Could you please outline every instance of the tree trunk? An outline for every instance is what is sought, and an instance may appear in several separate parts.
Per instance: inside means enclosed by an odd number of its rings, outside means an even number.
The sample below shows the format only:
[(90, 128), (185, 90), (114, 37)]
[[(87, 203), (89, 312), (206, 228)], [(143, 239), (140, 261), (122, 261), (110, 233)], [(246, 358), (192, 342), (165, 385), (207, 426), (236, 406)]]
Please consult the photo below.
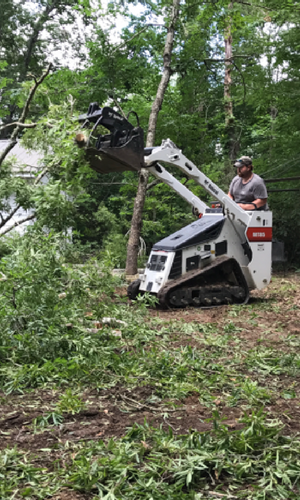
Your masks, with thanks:
[[(150, 147), (154, 146), (157, 121), (159, 112), (161, 108), (166, 90), (171, 76), (171, 57), (173, 46), (176, 21), (178, 20), (180, 0), (173, 0), (173, 2), (168, 29), (163, 56), (163, 72), (157, 92), (156, 97), (153, 103), (149, 119), (146, 146)], [(142, 218), (143, 210), (147, 188), (147, 183), (150, 172), (146, 169), (142, 169), (140, 173), (138, 189), (135, 200), (130, 233), (127, 249), (126, 274), (128, 278), (137, 274), (137, 266), (139, 242), (142, 226)]]
[(44, 28), (44, 24), (49, 20), (50, 14), (56, 9), (55, 2), (49, 2), (41, 13), (37, 20), (33, 26), (32, 31), (27, 44), (27, 49), (24, 58), (24, 65), (20, 75), (20, 80), (21, 82), (25, 80), (31, 61), (32, 55), (34, 51), (35, 47), (40, 35)]
[[(231, 93), (231, 88), (232, 80), (231, 76), (232, 66), (232, 59), (233, 55), (232, 50), (232, 40), (233, 42), (231, 31), (231, 18), (229, 18), (228, 26), (225, 31), (225, 67), (224, 90), (225, 112), (225, 124), (227, 133), (228, 141), (227, 140), (228, 147), (227, 147), (229, 159), (231, 162), (235, 160), (237, 156), (239, 149), (239, 145), (236, 139), (235, 130), (234, 116), (233, 111), (233, 103)], [(229, 9), (232, 10), (233, 6), (233, 1), (229, 5)]]

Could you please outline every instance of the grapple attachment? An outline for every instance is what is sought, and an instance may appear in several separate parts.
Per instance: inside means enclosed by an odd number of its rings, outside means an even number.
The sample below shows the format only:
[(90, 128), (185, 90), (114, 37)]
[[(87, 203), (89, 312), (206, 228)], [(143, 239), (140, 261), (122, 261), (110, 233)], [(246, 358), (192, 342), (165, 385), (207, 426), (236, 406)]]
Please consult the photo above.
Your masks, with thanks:
[[(144, 144), (143, 131), (139, 124), (135, 127), (125, 118), (109, 107), (100, 108), (98, 103), (90, 103), (87, 114), (79, 116), (79, 121), (83, 123), (83, 128), (92, 128), (86, 147), (86, 154), (91, 168), (100, 173), (104, 173), (129, 171), (139, 171), (144, 165)], [(101, 125), (109, 130), (109, 134), (97, 134), (96, 129)]]

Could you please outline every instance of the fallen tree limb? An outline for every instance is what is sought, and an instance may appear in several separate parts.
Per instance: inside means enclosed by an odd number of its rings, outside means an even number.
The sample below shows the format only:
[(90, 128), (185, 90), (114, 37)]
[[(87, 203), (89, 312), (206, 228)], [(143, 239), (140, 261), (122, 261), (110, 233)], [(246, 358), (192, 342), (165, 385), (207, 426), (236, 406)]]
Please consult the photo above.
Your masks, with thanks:
[(134, 406), (140, 409), (141, 409), (144, 407), (150, 409), (151, 411), (162, 412), (173, 412), (180, 411), (181, 409), (159, 408), (161, 407), (156, 408), (143, 403), (141, 403), (130, 398), (124, 395), (119, 394), (121, 398), (129, 401), (134, 404)]

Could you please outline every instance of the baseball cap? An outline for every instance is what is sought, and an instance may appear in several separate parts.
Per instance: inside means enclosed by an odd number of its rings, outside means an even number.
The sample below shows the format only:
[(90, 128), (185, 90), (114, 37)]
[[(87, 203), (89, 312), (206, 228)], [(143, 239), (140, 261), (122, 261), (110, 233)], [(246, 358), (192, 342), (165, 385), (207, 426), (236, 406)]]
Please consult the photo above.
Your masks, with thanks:
[(242, 156), (234, 163), (234, 167), (248, 166), (252, 165), (252, 159), (248, 156)]

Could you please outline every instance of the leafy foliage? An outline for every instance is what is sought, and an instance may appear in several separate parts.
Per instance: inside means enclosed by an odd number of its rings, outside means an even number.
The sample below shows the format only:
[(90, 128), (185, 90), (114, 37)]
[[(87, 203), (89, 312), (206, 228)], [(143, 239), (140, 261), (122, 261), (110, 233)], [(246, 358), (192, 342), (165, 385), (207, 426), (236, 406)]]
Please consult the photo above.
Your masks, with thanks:
[[(169, 2), (142, 2), (143, 13), (130, 16), (118, 42), (111, 42), (110, 29), (97, 21), (97, 15), (104, 21), (127, 9), (123, 1), (108, 5), (108, 13), (94, 12), (89, 1), (29, 2), (38, 10), (33, 11), (15, 1), (5, 2), (0, 23), (2, 39), (0, 74), (2, 120), (15, 119), (28, 94), (27, 71), (39, 72), (48, 56), (41, 26), (55, 48), (67, 38), (64, 23), (73, 23), (78, 13), (91, 31), (85, 34), (88, 44), (70, 43), (82, 61), (79, 69), (57, 68), (38, 90), (31, 111), (38, 124), (21, 135), (24, 146), (43, 152), (48, 183), (29, 184), (13, 175), (13, 159), (0, 165), (1, 214), (9, 210), (12, 196), (25, 208), (35, 209), (38, 222), (22, 237), (1, 238), (0, 284), (0, 401), (41, 390), (54, 392), (57, 399), (42, 413), (37, 413), (29, 426), (36, 437), (58, 429), (62, 436), (70, 419), (81, 418), (88, 407), (83, 391), (129, 390), (147, 387), (152, 394), (142, 403), (131, 398), (120, 408), (124, 415), (146, 408), (163, 422), (161, 429), (145, 421), (144, 425), (134, 424), (119, 439), (86, 441), (58, 439), (54, 446), (40, 450), (33, 456), (19, 446), (0, 451), (0, 496), (4, 498), (53, 498), (62, 491), (107, 499), (179, 499), (244, 498), (256, 500), (299, 498), (299, 439), (284, 435), (290, 431), (279, 420), (269, 420), (268, 411), (278, 400), (297, 401), (297, 383), (300, 371), (298, 329), (291, 329), (278, 349), (273, 339), (291, 324), (278, 322), (270, 337), (268, 319), (283, 310), (290, 323), (300, 309), (293, 297), (299, 289), (288, 280), (269, 293), (268, 300), (228, 309), (222, 324), (184, 321), (164, 322), (147, 311), (155, 302), (146, 296), (130, 305), (115, 289), (123, 283), (111, 274), (111, 267), (124, 266), (126, 242), (138, 179), (134, 173), (100, 176), (90, 171), (83, 154), (72, 142), (78, 129), (77, 117), (91, 101), (112, 105), (126, 113), (135, 108), (145, 129), (160, 75), (165, 32), (152, 18), (168, 12)], [(172, 63), (173, 75), (158, 121), (157, 142), (169, 136), (214, 181), (225, 190), (232, 175), (227, 159), (228, 135), (224, 113), (224, 67), (223, 36), (230, 20), (233, 37), (232, 94), (235, 126), (241, 153), (255, 157), (255, 170), (266, 177), (297, 176), (299, 122), (297, 110), (299, 55), (298, 11), (292, 3), (267, 0), (263, 5), (256, 1), (250, 5), (236, 2), (229, 10), (228, 3), (182, 4)], [(149, 249), (154, 242), (192, 220), (189, 208), (166, 185), (158, 184), (147, 192), (142, 235)], [(294, 195), (273, 193), (269, 200), (275, 216), (276, 236), (287, 240), (290, 259), (297, 260), (300, 253)], [(187, 397), (192, 396), (211, 414), (205, 433), (188, 430), (179, 436), (169, 423), (170, 416), (185, 407)], [(222, 408), (242, 409), (242, 416), (229, 425), (222, 420)], [(190, 181), (186, 184), (207, 202), (207, 195)], [(258, 333), (249, 349), (246, 339), (250, 329)], [(66, 229), (72, 226), (74, 245), (70, 245)], [(37, 37), (29, 55), (30, 44), (35, 28)], [(246, 316), (249, 323), (240, 325)]]
[[(222, 495), (257, 500), (273, 498), (296, 498), (300, 472), (298, 457), (300, 444), (298, 440), (293, 441), (280, 435), (280, 428), (276, 422), (268, 422), (261, 413), (246, 416), (242, 419), (244, 430), (232, 431), (220, 422), (217, 412), (214, 416), (215, 431), (211, 434), (194, 432), (181, 436), (174, 436), (171, 430), (167, 432), (144, 425), (134, 425), (121, 440), (111, 440), (107, 443), (81, 443), (72, 446), (72, 461), (67, 468), (63, 468), (56, 472), (35, 468), (29, 457), (16, 450), (4, 450), (1, 454), (1, 469), (4, 479), (0, 487), (3, 495), (11, 494), (17, 488), (21, 489), (23, 497), (31, 497), (33, 493), (41, 499), (45, 494), (51, 495), (65, 484), (70, 488), (78, 491), (94, 493), (103, 498), (114, 499), (121, 495), (124, 499), (151, 498), (158, 500), (164, 498), (172, 499), (187, 498), (199, 499)], [(212, 492), (211, 483), (222, 481), (225, 487)]]
[[(280, 420), (270, 420), (264, 409), (278, 398), (277, 375), (292, 376), (295, 381), (300, 374), (300, 361), (295, 349), (299, 342), (295, 338), (286, 337), (284, 353), (263, 343), (249, 349), (244, 342), (240, 319), (247, 315), (249, 324), (258, 331), (266, 331), (265, 324), (259, 324), (267, 310), (274, 313), (275, 301), (231, 308), (223, 324), (199, 322), (164, 322), (148, 314), (149, 299), (130, 305), (114, 292), (120, 281), (113, 277), (104, 261), (91, 260), (80, 266), (68, 263), (72, 250), (58, 234), (45, 234), (33, 228), (19, 240), (10, 239), (11, 252), (2, 258), (0, 287), (1, 299), (0, 385), (4, 398), (29, 394), (34, 388), (57, 392), (56, 400), (47, 410), (33, 419), (31, 428), (37, 437), (64, 427), (70, 419), (84, 414), (89, 404), (83, 396), (85, 389), (109, 391), (113, 388), (125, 387), (131, 390), (145, 386), (153, 390), (144, 404), (129, 398), (131, 406), (130, 412), (144, 406), (162, 417), (167, 426), (170, 414), (181, 408), (187, 396), (194, 395), (212, 415), (206, 424), (213, 429), (203, 432), (189, 431), (179, 436), (170, 425), (168, 432), (146, 422), (142, 425), (134, 424), (121, 439), (55, 442), (55, 446), (38, 452), (47, 456), (47, 465), (36, 467), (36, 459), (20, 447), (3, 449), (0, 454), (0, 493), (5, 498), (18, 490), (27, 498), (50, 496), (67, 487), (80, 493), (115, 498), (210, 498), (215, 493), (254, 500), (277, 498), (293, 499), (298, 495), (300, 443), (297, 438), (286, 437)], [(298, 291), (296, 284), (279, 280), (276, 290), (277, 297), (288, 297), (288, 309), (294, 305), (290, 290)], [(243, 408), (242, 417), (229, 425), (222, 421), (221, 407)], [(288, 386), (281, 392), (283, 399), (295, 398), (297, 386)]]
[[(297, 150), (299, 126), (297, 118), (298, 52), (298, 14), (292, 15), (289, 2), (261, 5), (255, 1), (252, 7), (237, 2), (230, 7), (220, 0), (216, 5), (182, 5), (177, 31), (172, 62), (173, 77), (160, 112), (156, 132), (157, 141), (169, 137), (215, 182), (226, 191), (233, 174), (227, 159), (228, 137), (224, 112), (224, 31), (230, 22), (233, 39), (233, 50), (231, 98), (233, 102), (234, 126), (241, 154), (248, 154), (254, 157), (255, 171), (264, 177), (297, 176)], [(105, 23), (98, 25), (96, 13), (88, 2), (43, 2), (35, 11), (40, 15), (49, 8), (55, 7), (53, 20), (45, 25), (54, 46), (64, 37), (60, 19), (65, 8), (65, 20), (75, 30), (74, 20), (78, 15), (89, 28), (85, 34), (87, 45), (80, 48), (73, 38), (67, 38), (65, 43), (77, 49), (79, 59), (84, 53), (88, 60), (76, 69), (62, 67), (51, 74), (39, 91), (31, 111), (39, 122), (38, 127), (24, 133), (24, 145), (44, 150), (51, 180), (48, 188), (41, 186), (33, 193), (31, 188), (8, 173), (3, 181), (3, 212), (11, 193), (25, 206), (37, 210), (41, 224), (59, 230), (72, 225), (76, 239), (93, 247), (95, 252), (106, 247), (111, 253), (115, 241), (121, 241), (129, 229), (138, 179), (134, 173), (103, 175), (93, 174), (85, 167), (82, 152), (75, 149), (72, 141), (76, 130), (76, 116), (87, 109), (89, 102), (97, 100), (100, 105), (110, 105), (127, 114), (132, 108), (139, 114), (141, 126), (146, 130), (149, 114), (160, 76), (165, 32), (160, 22), (153, 22), (153, 16), (168, 12), (169, 4), (142, 2), (141, 12), (127, 15), (127, 23), (116, 41), (112, 41), (110, 28), (119, 14), (126, 15), (126, 5), (120, 1), (96, 12)], [(189, 207), (164, 185), (159, 184), (147, 192), (142, 236), (149, 251), (154, 242), (192, 220)], [(294, 194), (287, 193), (271, 193), (269, 204), (274, 213), (275, 237), (285, 240), (290, 260), (297, 261), (299, 254), (294, 218)], [(3, 73), (2, 85), (4, 89), (18, 80), (16, 93), (4, 90), (3, 96), (18, 108), (24, 104), (26, 92), (19, 87), (18, 72), (11, 74), (16, 65), (2, 63)], [(13, 43), (25, 47), (31, 35), (25, 35), (25, 26), (32, 28), (35, 20), (31, 11), (18, 4), (16, 8), (14, 22), (23, 28)], [(12, 33), (7, 23), (15, 3), (8, 1), (3, 19), (5, 36), (2, 43), (6, 54), (16, 58), (17, 51), (9, 50)], [(40, 32), (31, 55), (32, 72), (40, 68), (45, 58), (43, 37)], [(204, 201), (209, 201), (207, 194), (189, 180), (188, 184)], [(116, 245), (116, 261), (123, 265), (121, 245)], [(290, 184), (278, 183), (275, 189), (296, 188)], [(24, 86), (28, 93), (29, 82)]]

